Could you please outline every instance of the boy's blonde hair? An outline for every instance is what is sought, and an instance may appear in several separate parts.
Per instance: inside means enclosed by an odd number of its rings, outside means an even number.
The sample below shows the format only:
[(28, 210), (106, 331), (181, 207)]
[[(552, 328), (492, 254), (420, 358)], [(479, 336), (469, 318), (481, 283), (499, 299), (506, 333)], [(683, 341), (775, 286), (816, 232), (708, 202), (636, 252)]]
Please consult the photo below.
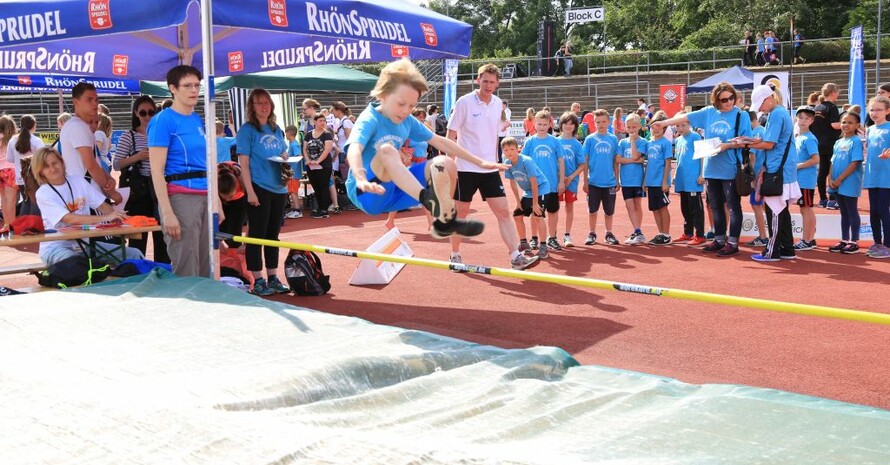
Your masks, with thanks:
[(518, 148), (519, 145), (517, 139), (511, 136), (510, 136), (503, 138), (500, 144), (501, 148), (504, 148), (508, 146), (513, 146)]
[(535, 119), (541, 119), (552, 120), (550, 112), (545, 110), (540, 110), (542, 111), (538, 111), (535, 115)]
[(411, 61), (405, 58), (390, 63), (384, 67), (374, 88), (369, 95), (376, 99), (392, 94), (398, 86), (403, 84), (411, 87), (421, 95), (428, 91), (428, 86), (426, 80)]
[(632, 123), (642, 126), (642, 120), (640, 116), (636, 113), (629, 113), (625, 120), (625, 124)]
[(482, 65), (478, 69), (477, 78), (481, 78), (482, 75), (487, 73), (492, 74), (499, 80), (501, 79), (501, 72), (499, 68), (495, 65), (491, 63)]
[(607, 110), (603, 109), (598, 109), (594, 111), (594, 118), (601, 117), (606, 116), (604, 117), (609, 117), (609, 114)]
[(224, 132), (224, 124), (221, 120), (217, 119), (215, 121), (215, 125), (216, 133), (219, 134)]
[(288, 125), (287, 127), (286, 125), (285, 132), (287, 134), (291, 134), (296, 135), (298, 131), (298, 128), (294, 125)]

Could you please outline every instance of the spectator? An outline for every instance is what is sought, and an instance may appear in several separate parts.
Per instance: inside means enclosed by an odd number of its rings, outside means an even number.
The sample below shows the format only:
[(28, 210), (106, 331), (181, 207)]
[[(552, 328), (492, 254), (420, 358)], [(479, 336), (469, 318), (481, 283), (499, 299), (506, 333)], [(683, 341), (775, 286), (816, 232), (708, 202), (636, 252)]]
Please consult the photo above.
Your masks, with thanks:
[(44, 145), (40, 138), (35, 135), (36, 127), (36, 121), (34, 117), (30, 115), (23, 115), (20, 120), (20, 133), (10, 138), (7, 146), (6, 159), (14, 164), (15, 174), (15, 181), (24, 197), (27, 200), (25, 193), (25, 184), (22, 171), (21, 159), (29, 157)]
[(624, 119), (623, 108), (617, 106), (613, 114), (613, 119), (612, 124), (613, 134), (620, 140), (627, 137), (627, 132), (625, 123)]
[(563, 77), (570, 77), (572, 72), (573, 64), (573, 60), (569, 42), (566, 42), (561, 48), (562, 53), (563, 71)]
[(112, 121), (111, 117), (104, 113), (99, 113), (98, 118), (98, 124), (97, 128), (94, 132), (96, 152), (97, 159), (100, 165), (106, 173), (110, 173), (111, 167), (111, 157), (110, 153), (111, 145), (111, 138)]
[(499, 162), (503, 162), (502, 146), (501, 143), (505, 137), (509, 136), (511, 121), (511, 117), (512, 113), (507, 100), (503, 100), (502, 104), (501, 127), (498, 133), (498, 158)]
[(168, 88), (173, 97), (171, 106), (153, 117), (148, 124), (147, 134), (149, 150), (149, 162), (153, 187), (157, 198), (161, 223), (174, 273), (180, 276), (211, 276), (210, 258), (209, 224), (207, 206), (207, 187), (206, 143), (203, 121), (194, 111), (197, 104), (202, 74), (198, 69), (187, 65), (180, 65), (169, 69), (166, 78)]
[[(71, 119), (72, 115), (66, 112), (61, 112), (57, 117), (57, 128), (60, 132), (65, 123)], [(61, 153), (60, 146), (60, 139), (58, 135), (55, 140), (51, 145), (55, 149)]]
[(525, 118), (523, 121), (525, 133), (526, 138), (531, 136), (531, 135), (535, 134), (534, 119), (536, 113), (533, 107), (529, 107), (526, 111)]
[(743, 62), (745, 66), (754, 66), (756, 62), (755, 59), (755, 51), (757, 47), (755, 40), (750, 31), (745, 31), (743, 40), (744, 50)]
[[(300, 186), (302, 177), (304, 170), (305, 161), (301, 160), (299, 163), (295, 163), (293, 167), (293, 174), (288, 182), (288, 191), (291, 210), (285, 214), (285, 218), (290, 219), (298, 219), (303, 217), (302, 210), (302, 201), (300, 197)], [(285, 134), (288, 144), (288, 153), (289, 157), (302, 157), (302, 140), (298, 140), (299, 129), (294, 125), (290, 125), (285, 128)], [(240, 166), (237, 173), (240, 177)], [(243, 199), (246, 205), (246, 198)]]
[(763, 66), (765, 63), (764, 52), (765, 54), (765, 42), (763, 38), (760, 33), (756, 33), (756, 51), (755, 62), (757, 66)]
[(822, 86), (821, 95), (818, 103), (815, 107), (815, 119), (811, 127), (811, 131), (818, 141), (819, 161), (820, 159), (817, 182), (817, 186), (820, 200), (818, 206), (836, 208), (837, 204), (826, 191), (826, 180), (829, 173), (835, 143), (840, 137), (841, 122), (840, 113), (836, 104), (839, 93), (839, 86), (834, 83), (827, 83)]
[(801, 64), (806, 62), (806, 59), (800, 56), (800, 51), (802, 47), (802, 43), (803, 37), (797, 28), (795, 29), (793, 38), (794, 60), (794, 64)]
[[(345, 146), (354, 125), (349, 118), (351, 112), (344, 102), (338, 101), (333, 104), (332, 109), (332, 113), (335, 118), (335, 124), (333, 127), (336, 134), (336, 139), (338, 158), (339, 178), (345, 180), (348, 174), (348, 164), (346, 158)], [(424, 119), (426, 115), (424, 111)]]
[[(289, 156), (284, 131), (277, 125), (274, 104), (270, 95), (265, 89), (257, 88), (249, 93), (246, 108), (246, 123), (240, 129), (237, 136), (237, 149), (242, 183), (247, 199), (248, 237), (277, 241), (287, 201), (287, 184), (292, 172), (283, 168), (286, 164), (269, 160), (270, 157), (277, 156), (287, 160)], [(279, 261), (279, 248), (275, 246), (263, 246), (248, 243), (245, 250), (247, 266), (254, 279), (252, 293), (261, 296), (290, 292), (277, 276)], [(329, 164), (321, 183), (316, 189), (317, 195), (327, 193), (331, 173)], [(318, 113), (316, 118), (314, 131), (324, 131), (326, 123), (324, 114)], [(264, 264), (267, 278), (263, 279)], [(326, 132), (329, 141), (333, 137)], [(330, 153), (330, 144), (326, 150)]]
[(237, 142), (236, 137), (225, 136), (225, 126), (222, 121), (216, 119), (215, 123), (217, 155), (217, 164), (227, 162), (233, 161), (233, 149)]
[(809, 94), (807, 98), (807, 102), (806, 105), (814, 107), (819, 104), (820, 98), (822, 94), (821, 91), (814, 91)]
[(97, 108), (97, 110), (98, 114), (103, 115), (111, 115), (107, 106), (103, 104), (99, 104)]
[(332, 172), (331, 154), (333, 150), (333, 137), (330, 132), (326, 131), (326, 122), (323, 115), (316, 114), (313, 129), (306, 132), (303, 144), (303, 154), (307, 169), (307, 177), (315, 193), (318, 208), (311, 214), (314, 219), (328, 218), (328, 208), (331, 204), (329, 185)]
[(3, 226), (0, 230), (0, 234), (6, 234), (9, 230), (10, 225), (16, 217), (16, 205), (19, 191), (16, 179), (15, 160), (8, 159), (8, 143), (13, 138), (17, 128), (13, 119), (6, 115), (0, 115), (0, 207), (2, 207), (3, 219)]
[(307, 98), (302, 101), (301, 131), (304, 135), (313, 129), (316, 115), (319, 110), (320, 112), (320, 104), (315, 99)]

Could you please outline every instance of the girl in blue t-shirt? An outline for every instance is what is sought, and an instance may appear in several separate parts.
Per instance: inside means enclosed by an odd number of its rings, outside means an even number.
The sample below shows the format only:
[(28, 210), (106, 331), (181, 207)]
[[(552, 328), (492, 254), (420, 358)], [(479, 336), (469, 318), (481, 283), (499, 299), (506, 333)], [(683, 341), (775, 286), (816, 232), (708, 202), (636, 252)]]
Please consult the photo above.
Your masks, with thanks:
[[(582, 151), (582, 145), (574, 135), (578, 126), (578, 118), (572, 112), (566, 112), (560, 118), (558, 127), (560, 132), (559, 142), (562, 144), (564, 156), (565, 190), (559, 199), (565, 203), (565, 230), (563, 241), (565, 247), (574, 247), (570, 234), (573, 225), (574, 213), (573, 205), (577, 198), (579, 179), (584, 170), (586, 160)], [(554, 231), (551, 233), (556, 237), (558, 232)]]
[(857, 134), (860, 123), (859, 113), (847, 112), (841, 116), (841, 124), (842, 138), (835, 142), (827, 182), (829, 192), (834, 193), (839, 205), (841, 217), (841, 242), (829, 248), (829, 252), (852, 254), (857, 253), (860, 248), (858, 244), (861, 223), (858, 211), (858, 199), (861, 194), (862, 184), (862, 172), (863, 150), (862, 143)]
[(676, 125), (677, 135), (674, 141), (677, 166), (674, 179), (675, 191), (680, 194), (682, 215), (684, 220), (684, 234), (673, 242), (686, 242), (691, 246), (699, 246), (705, 244), (704, 215), (704, 210), (702, 198), (704, 179), (702, 175), (704, 159), (694, 159), (694, 142), (701, 140), (701, 136), (692, 130), (687, 120)]
[(870, 257), (880, 259), (890, 258), (890, 124), (887, 120), (890, 109), (890, 98), (878, 96), (869, 101), (868, 112), (875, 124), (867, 130), (867, 151), (863, 187), (869, 190), (870, 218), (874, 243), (867, 253)]

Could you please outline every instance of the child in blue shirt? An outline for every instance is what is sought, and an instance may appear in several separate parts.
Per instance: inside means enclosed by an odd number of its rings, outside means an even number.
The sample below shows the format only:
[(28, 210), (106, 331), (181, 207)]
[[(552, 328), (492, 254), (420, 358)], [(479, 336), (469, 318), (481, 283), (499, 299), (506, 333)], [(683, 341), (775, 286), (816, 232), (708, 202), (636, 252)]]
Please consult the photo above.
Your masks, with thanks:
[[(650, 124), (650, 130), (651, 138), (648, 144), (645, 183), (647, 190), (649, 209), (653, 214), (659, 233), (648, 242), (651, 245), (667, 245), (672, 242), (670, 234), (670, 215), (667, 207), (670, 203), (670, 177), (673, 155), (673, 145), (664, 137), (665, 127), (658, 125)], [(666, 120), (668, 116), (662, 111), (657, 111), (650, 123)]]
[[(530, 250), (527, 239), (523, 217), (533, 217), (544, 218), (546, 214), (544, 197), (553, 191), (549, 181), (535, 162), (528, 156), (519, 153), (518, 143), (514, 137), (505, 137), (501, 143), (502, 152), (507, 169), (504, 177), (509, 180), (516, 203), (516, 207), (513, 212), (513, 216), (520, 239), (520, 250), (526, 251)], [(547, 257), (549, 248), (546, 242), (541, 244), (536, 255), (532, 256), (530, 262), (526, 267), (530, 266), (539, 259)], [(542, 234), (546, 234), (547, 222), (541, 221), (540, 223)]]
[(871, 100), (868, 107), (869, 115), (875, 124), (867, 129), (867, 153), (863, 183), (863, 187), (869, 190), (870, 219), (874, 243), (867, 253), (871, 258), (880, 259), (890, 258), (890, 124), (887, 119), (890, 109), (890, 99), (879, 95)]
[(582, 151), (587, 161), (586, 165), (584, 190), (588, 193), (589, 233), (584, 245), (594, 245), (597, 240), (596, 229), (597, 215), (601, 203), (603, 208), (606, 233), (605, 242), (610, 245), (617, 245), (618, 241), (612, 231), (614, 210), (618, 184), (618, 166), (617, 161), (620, 157), (619, 143), (617, 137), (608, 133), (609, 119), (608, 112), (602, 109), (594, 111), (594, 121), (596, 132), (588, 136), (583, 144)]
[[(304, 163), (302, 159), (300, 162), (290, 164), (293, 168), (293, 174), (287, 186), (291, 210), (285, 214), (285, 218), (290, 219), (297, 219), (302, 218), (302, 201), (299, 194), (300, 184), (303, 174), (303, 167)], [(288, 145), (288, 153), (289, 157), (302, 157), (302, 142), (298, 139), (299, 129), (294, 125), (290, 125), (285, 128), (285, 134)]]
[(838, 253), (853, 254), (857, 253), (860, 248), (858, 244), (861, 223), (858, 208), (858, 199), (861, 194), (862, 184), (862, 173), (863, 149), (861, 141), (857, 134), (860, 122), (860, 114), (853, 112), (845, 112), (841, 118), (841, 124), (842, 138), (835, 142), (827, 183), (830, 192), (834, 193), (839, 205), (841, 217), (841, 242), (829, 248), (830, 252)]
[(231, 150), (236, 144), (236, 137), (229, 137), (225, 136), (225, 126), (222, 121), (216, 120), (215, 124), (216, 130), (217, 159), (217, 163), (233, 162)]
[(682, 121), (676, 125), (677, 136), (674, 140), (675, 152), (677, 160), (677, 167), (674, 178), (675, 190), (680, 194), (681, 202), (681, 210), (684, 220), (684, 233), (673, 242), (685, 242), (692, 246), (697, 246), (705, 244), (704, 215), (702, 196), (704, 180), (702, 175), (703, 169), (703, 159), (694, 160), (694, 142), (701, 140), (701, 136), (692, 130), (688, 121)]
[(556, 238), (556, 231), (558, 223), (559, 201), (559, 195), (563, 193), (565, 185), (564, 180), (565, 176), (564, 153), (561, 142), (547, 131), (552, 129), (552, 115), (546, 111), (540, 111), (535, 116), (535, 124), (536, 136), (526, 139), (521, 153), (530, 157), (538, 166), (553, 188), (552, 192), (545, 194), (544, 199), (544, 207), (549, 214), (547, 227), (539, 226), (541, 222), (540, 218), (532, 218), (532, 239), (531, 246), (533, 250), (537, 242), (536, 232), (549, 230), (554, 236), (549, 237), (542, 232), (541, 236), (542, 242), (546, 241), (548, 248), (556, 250), (562, 250)]
[(800, 106), (796, 112), (799, 134), (794, 141), (798, 157), (796, 161), (798, 183), (801, 190), (801, 196), (798, 200), (803, 221), (802, 232), (802, 239), (793, 246), (798, 251), (816, 249), (816, 242), (814, 238), (816, 229), (816, 218), (814, 210), (814, 196), (816, 185), (819, 161), (818, 142), (816, 138), (809, 129), (815, 118), (815, 111), (813, 107), (807, 106)]
[(425, 141), (441, 151), (469, 161), (485, 169), (506, 169), (504, 165), (484, 161), (471, 154), (451, 140), (435, 134), (411, 115), (421, 95), (429, 89), (424, 77), (408, 59), (402, 59), (391, 63), (384, 67), (371, 94), (377, 101), (369, 104), (356, 121), (345, 147), (350, 168), (346, 186), (347, 194), (355, 206), (371, 215), (404, 209), (420, 204), (427, 208), (434, 218), (431, 234), (434, 238), (443, 238), (453, 235), (476, 236), (484, 230), (484, 222), (457, 218), (453, 197), (456, 184), (457, 173), (455, 161), (447, 156), (437, 156), (427, 162), (406, 167), (402, 162), (399, 150), (406, 140)]
[(648, 149), (648, 141), (640, 136), (642, 121), (639, 115), (634, 113), (627, 116), (625, 124), (628, 136), (619, 142), (619, 151), (620, 157), (615, 160), (619, 166), (620, 180), (618, 184), (621, 190), (628, 214), (634, 230), (623, 243), (629, 245), (645, 244), (646, 239), (641, 230), (642, 216), (642, 199), (646, 196), (643, 188), (644, 170), (643, 166), (644, 158)]
[(565, 187), (565, 192), (560, 196), (560, 200), (565, 202), (565, 230), (563, 242), (565, 247), (574, 247), (570, 234), (573, 224), (574, 215), (573, 206), (577, 199), (579, 180), (585, 169), (586, 159), (582, 150), (582, 146), (578, 139), (574, 137), (578, 123), (578, 117), (573, 112), (566, 112), (561, 116), (558, 126), (560, 133), (559, 141), (562, 145), (564, 153)]

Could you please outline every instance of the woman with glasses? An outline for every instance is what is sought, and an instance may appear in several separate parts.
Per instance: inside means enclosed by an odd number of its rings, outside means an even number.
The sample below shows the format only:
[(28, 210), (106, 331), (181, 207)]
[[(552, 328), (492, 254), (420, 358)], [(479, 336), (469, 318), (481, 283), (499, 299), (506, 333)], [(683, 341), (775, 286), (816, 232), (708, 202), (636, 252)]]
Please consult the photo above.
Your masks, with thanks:
[[(121, 187), (130, 187), (130, 193), (125, 209), (131, 215), (139, 215), (153, 217), (157, 216), (157, 200), (152, 188), (147, 135), (147, 129), (149, 122), (156, 112), (156, 104), (150, 96), (144, 95), (135, 99), (132, 106), (131, 121), (131, 130), (127, 131), (119, 138), (112, 160), (112, 168), (121, 172)], [(161, 231), (151, 233), (154, 250), (154, 262), (170, 263), (170, 261)], [(143, 233), (142, 238), (129, 240), (129, 245), (138, 249), (145, 254), (147, 246), (147, 233)]]
[[(721, 141), (718, 154), (705, 158), (703, 173), (707, 187), (708, 204), (714, 220), (715, 237), (713, 241), (703, 248), (703, 252), (716, 252), (717, 256), (725, 257), (737, 254), (739, 238), (742, 226), (741, 200), (736, 190), (735, 178), (738, 167), (747, 157), (743, 158), (742, 146), (729, 141), (739, 136), (750, 137), (752, 133), (749, 115), (735, 105), (739, 94), (730, 83), (722, 82), (715, 86), (710, 95), (711, 106), (683, 115), (653, 123), (663, 128), (685, 122), (696, 128), (703, 128), (705, 139), (717, 138)], [(729, 225), (726, 216), (727, 207), (729, 211)]]

